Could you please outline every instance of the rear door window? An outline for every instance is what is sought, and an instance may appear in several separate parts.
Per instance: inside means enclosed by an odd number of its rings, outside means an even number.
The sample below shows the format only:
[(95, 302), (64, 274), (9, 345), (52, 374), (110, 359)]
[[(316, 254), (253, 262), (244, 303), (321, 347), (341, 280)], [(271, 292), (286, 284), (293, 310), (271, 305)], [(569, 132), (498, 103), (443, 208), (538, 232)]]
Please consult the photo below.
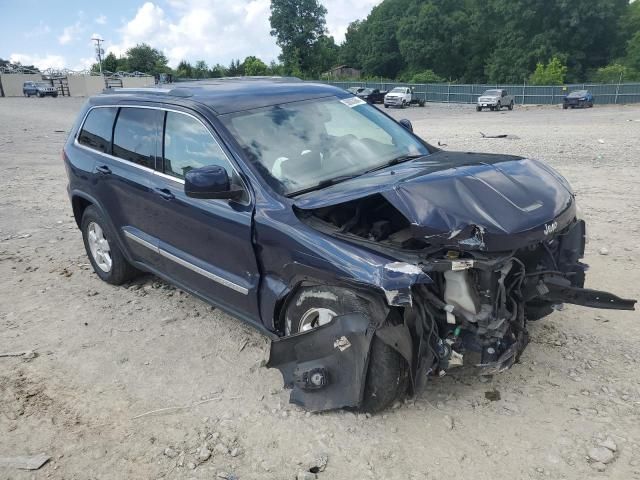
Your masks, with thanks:
[(78, 136), (78, 143), (102, 153), (110, 153), (111, 139), (114, 121), (117, 111), (117, 107), (103, 107), (92, 109), (89, 113)]
[(164, 139), (164, 173), (171, 176), (182, 179), (189, 170), (206, 166), (217, 165), (223, 167), (231, 178), (234, 171), (226, 155), (207, 128), (197, 120), (189, 115), (168, 111), (166, 119)]
[(138, 165), (153, 169), (155, 165), (158, 133), (161, 127), (164, 112), (156, 109), (126, 107), (121, 109), (116, 121), (113, 140), (113, 155)]

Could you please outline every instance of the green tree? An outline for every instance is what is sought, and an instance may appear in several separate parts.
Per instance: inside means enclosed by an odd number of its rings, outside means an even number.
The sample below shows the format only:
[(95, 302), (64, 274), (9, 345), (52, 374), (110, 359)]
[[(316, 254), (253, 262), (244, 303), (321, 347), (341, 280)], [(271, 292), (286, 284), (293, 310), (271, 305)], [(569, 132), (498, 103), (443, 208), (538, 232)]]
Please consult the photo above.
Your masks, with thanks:
[(118, 71), (118, 60), (114, 53), (110, 52), (103, 60), (103, 71), (116, 72)]
[(193, 74), (194, 78), (196, 78), (200, 79), (208, 77), (209, 70), (207, 65), (205, 61), (203, 60), (197, 60), (193, 69)]
[(268, 71), (268, 67), (263, 61), (258, 58), (254, 56), (249, 56), (245, 58), (243, 63), (244, 75), (251, 76), (260, 76), (267, 75)]
[(193, 78), (193, 68), (191, 64), (187, 61), (186, 60), (182, 60), (178, 65), (175, 72), (176, 76), (184, 78)]
[(424, 71), (413, 74), (409, 81), (412, 83), (441, 83), (447, 80), (432, 72), (434, 71), (429, 69)]
[(564, 83), (565, 78), (567, 71), (567, 66), (563, 64), (559, 58), (554, 57), (545, 65), (540, 62), (536, 65), (536, 69), (531, 75), (529, 79), (530, 83), (534, 85), (560, 85)]
[(640, 79), (638, 71), (619, 63), (614, 63), (598, 69), (591, 75), (590, 80), (599, 83), (617, 83), (621, 81), (636, 81)]
[(209, 72), (209, 76), (213, 78), (218, 78), (223, 77), (227, 75), (227, 68), (220, 64), (217, 64), (211, 68)]
[(160, 73), (168, 73), (172, 70), (167, 65), (168, 61), (164, 54), (163, 54), (158, 50), (144, 43), (135, 46), (126, 51), (126, 55), (128, 66), (131, 71), (137, 71), (153, 75)]
[(317, 55), (313, 48), (317, 42), (326, 32), (326, 25), (325, 16), (328, 10), (317, 0), (272, 0), (270, 8), (271, 12), (269, 19), (271, 28), (271, 35), (276, 38), (276, 42), (282, 51), (280, 59), (284, 64), (285, 70), (294, 73), (298, 71), (305, 73), (315, 70), (313, 60)]
[(239, 60), (239, 59), (235, 60), (232, 60), (227, 70), (227, 75), (230, 76), (240, 76), (244, 74), (244, 69), (242, 65)]

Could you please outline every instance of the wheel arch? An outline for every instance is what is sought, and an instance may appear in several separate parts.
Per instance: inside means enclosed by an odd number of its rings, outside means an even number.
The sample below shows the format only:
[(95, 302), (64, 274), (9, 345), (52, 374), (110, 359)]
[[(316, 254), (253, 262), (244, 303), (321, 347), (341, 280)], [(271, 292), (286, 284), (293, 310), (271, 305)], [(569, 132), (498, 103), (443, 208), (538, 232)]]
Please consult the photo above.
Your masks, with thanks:
[(88, 207), (93, 206), (98, 210), (107, 223), (109, 228), (114, 234), (118, 246), (123, 253), (126, 259), (131, 263), (133, 262), (132, 258), (126, 244), (122, 240), (120, 233), (116, 228), (111, 218), (98, 200), (86, 192), (78, 190), (72, 190), (70, 194), (71, 201), (74, 218), (78, 227), (81, 228), (82, 224), (82, 218), (84, 213)]

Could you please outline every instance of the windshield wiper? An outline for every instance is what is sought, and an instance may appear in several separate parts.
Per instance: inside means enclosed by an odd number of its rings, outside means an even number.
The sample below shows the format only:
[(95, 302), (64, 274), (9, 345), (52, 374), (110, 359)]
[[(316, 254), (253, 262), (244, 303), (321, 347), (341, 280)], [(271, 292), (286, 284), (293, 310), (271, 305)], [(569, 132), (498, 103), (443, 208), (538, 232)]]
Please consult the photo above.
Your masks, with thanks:
[(363, 174), (374, 172), (403, 162), (420, 158), (421, 158), (427, 155), (410, 155), (406, 154), (408, 155), (403, 155), (396, 157), (385, 163), (365, 171)]
[(287, 194), (287, 197), (293, 197), (299, 195), (331, 186), (359, 176), (363, 173), (357, 173), (359, 174), (345, 175), (323, 180), (312, 186)]
[(312, 186), (287, 194), (287, 197), (293, 197), (299, 195), (331, 186), (372, 172), (410, 160), (424, 157), (425, 155), (401, 155), (383, 164), (356, 174), (340, 176), (324, 180)]

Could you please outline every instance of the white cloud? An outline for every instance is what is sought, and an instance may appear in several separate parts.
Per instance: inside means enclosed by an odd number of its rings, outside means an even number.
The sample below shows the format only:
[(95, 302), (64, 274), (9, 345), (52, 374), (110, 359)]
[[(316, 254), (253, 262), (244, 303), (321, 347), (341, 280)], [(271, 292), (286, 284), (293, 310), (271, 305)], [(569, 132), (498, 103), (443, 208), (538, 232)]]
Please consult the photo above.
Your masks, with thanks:
[(39, 37), (47, 34), (51, 32), (51, 28), (41, 20), (37, 26), (31, 30), (24, 33), (25, 38), (30, 38)]
[(63, 33), (58, 37), (58, 40), (61, 45), (65, 45), (70, 43), (73, 41), (77, 40), (81, 33), (84, 32), (84, 27), (81, 21), (79, 21), (74, 24), (66, 27), (63, 29)]
[[(168, 57), (170, 66), (175, 67), (183, 58), (192, 61), (203, 59), (210, 65), (217, 63), (227, 64), (233, 59), (243, 59), (249, 55), (255, 55), (267, 62), (275, 60), (280, 52), (270, 34), (269, 16), (270, 12), (270, 0), (172, 0), (167, 0), (162, 6), (149, 0), (139, 8), (133, 18), (124, 21), (118, 32), (120, 37), (111, 42), (107, 39), (106, 50), (120, 56), (129, 48), (143, 42), (161, 50)], [(326, 0), (322, 2), (328, 8), (327, 27), (338, 43), (343, 41), (347, 26), (352, 21), (366, 16), (373, 5), (381, 0), (354, 0), (347, 9), (339, 0)]]
[(355, 20), (360, 19), (364, 19), (370, 12), (373, 7), (379, 4), (383, 0), (351, 0), (347, 6), (340, 0), (324, 0), (320, 2), (327, 8), (326, 22), (329, 34), (333, 36), (336, 43), (343, 43), (348, 25)]
[(64, 57), (59, 55), (50, 55), (48, 54), (44, 56), (16, 53), (10, 54), (9, 60), (14, 63), (20, 63), (23, 65), (33, 65), (41, 69), (54, 68), (61, 69), (66, 67), (67, 63)]
[(97, 17), (96, 17), (95, 21), (97, 24), (104, 25), (107, 23), (107, 17), (104, 15), (102, 14)]

